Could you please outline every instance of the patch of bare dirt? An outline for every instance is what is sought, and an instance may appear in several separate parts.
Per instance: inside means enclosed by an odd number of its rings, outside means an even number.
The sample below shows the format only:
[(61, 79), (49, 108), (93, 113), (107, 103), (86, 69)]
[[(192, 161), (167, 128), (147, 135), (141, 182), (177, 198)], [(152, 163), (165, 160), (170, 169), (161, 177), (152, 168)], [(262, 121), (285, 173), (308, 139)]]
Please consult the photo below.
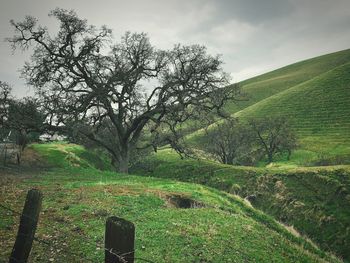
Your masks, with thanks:
[(172, 207), (179, 208), (187, 209), (192, 208), (202, 208), (206, 207), (206, 205), (202, 203), (185, 196), (179, 195), (173, 195), (168, 197), (168, 201)]
[(34, 150), (29, 148), (25, 148), (21, 156), (21, 164), (15, 164), (11, 163), (6, 165), (0, 164), (0, 182), (5, 181), (10, 177), (13, 178), (20, 178), (31, 177), (36, 174), (40, 173), (40, 172), (49, 168), (49, 166), (41, 156)]
[(22, 153), (21, 160), (21, 164), (22, 166), (37, 167), (44, 167), (44, 168), (48, 167), (48, 165), (42, 157), (34, 150), (26, 147)]

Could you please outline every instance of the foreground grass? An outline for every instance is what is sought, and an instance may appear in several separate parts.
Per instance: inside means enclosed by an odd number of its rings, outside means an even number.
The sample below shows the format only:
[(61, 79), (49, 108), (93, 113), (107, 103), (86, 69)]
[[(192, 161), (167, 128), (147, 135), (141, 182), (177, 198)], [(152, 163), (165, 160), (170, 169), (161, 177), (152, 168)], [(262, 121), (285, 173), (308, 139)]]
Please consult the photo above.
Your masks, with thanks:
[[(56, 262), (77, 261), (68, 253), (73, 252), (96, 262), (103, 262), (103, 240), (105, 219), (109, 215), (116, 215), (132, 221), (136, 224), (136, 257), (142, 257), (157, 262), (183, 262), (184, 258), (190, 262), (244, 262), (249, 261), (268, 262), (271, 257), (270, 250), (274, 251), (272, 258), (277, 262), (286, 262), (304, 261), (317, 262), (317, 257), (301, 247), (297, 239), (291, 236), (270, 219), (248, 208), (238, 200), (234, 202), (206, 188), (194, 185), (154, 179), (117, 175), (90, 170), (74, 170), (67, 171), (57, 170), (39, 177), (34, 180), (27, 180), (15, 189), (18, 201), (14, 204), (12, 199), (1, 201), (20, 210), (26, 189), (34, 187), (39, 188), (44, 194), (44, 204), (37, 236), (53, 244), (54, 249), (48, 255)], [(176, 209), (167, 200), (173, 195), (185, 195), (203, 203), (213, 208), (189, 209)], [(12, 244), (18, 218), (2, 226), (2, 245), (5, 249), (2, 256), (7, 257)], [(34, 262), (46, 259), (47, 246), (35, 244), (31, 258)], [(14, 192), (6, 192), (8, 197), (13, 196)], [(321, 253), (309, 246), (310, 251)]]
[(285, 166), (272, 168), (234, 167), (207, 161), (201, 161), (190, 159), (181, 160), (176, 154), (165, 148), (132, 168), (133, 172), (142, 175), (149, 175), (162, 178), (170, 178), (183, 181), (198, 183), (236, 194), (242, 197), (252, 196), (252, 205), (271, 215), (278, 220), (294, 227), (303, 234), (309, 237), (323, 248), (334, 252), (348, 261), (350, 260), (350, 232), (350, 166), (319, 167), (307, 168), (289, 168)]
[[(136, 224), (136, 262), (142, 262), (141, 258), (156, 262), (323, 262), (339, 262), (336, 258), (330, 256), (303, 239), (292, 234), (284, 227), (268, 216), (250, 207), (238, 197), (200, 185), (153, 178), (118, 174), (89, 167), (80, 167), (74, 162), (69, 164), (69, 158), (63, 158), (67, 161), (60, 161), (64, 168), (52, 168), (48, 171), (34, 176), (2, 176), (0, 202), (18, 211), (22, 208), (26, 192), (29, 188), (38, 188), (44, 193), (43, 206), (36, 236), (48, 244), (35, 243), (31, 255), (31, 262), (103, 262), (104, 223), (107, 217), (113, 215), (130, 220)], [(5, 260), (11, 251), (19, 220), (18, 216), (0, 209), (1, 222), (0, 227), (0, 257)], [(192, 209), (179, 208), (173, 201), (173, 196), (186, 198), (196, 201), (200, 208)], [(50, 158), (49, 146), (35, 146), (46, 158)], [(59, 145), (67, 150), (71, 145)]]

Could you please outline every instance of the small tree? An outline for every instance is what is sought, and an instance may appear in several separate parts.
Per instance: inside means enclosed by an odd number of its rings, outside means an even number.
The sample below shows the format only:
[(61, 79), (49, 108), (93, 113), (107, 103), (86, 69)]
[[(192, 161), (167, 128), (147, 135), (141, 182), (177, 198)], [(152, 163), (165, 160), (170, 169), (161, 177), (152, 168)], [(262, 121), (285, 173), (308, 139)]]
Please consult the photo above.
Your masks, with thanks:
[(15, 98), (11, 95), (12, 87), (7, 83), (0, 81), (0, 129), (1, 139), (3, 139), (11, 133), (11, 139), (15, 140), (17, 144), (24, 148), (28, 140), (28, 136), (32, 136), (34, 132), (35, 133), (39, 133), (43, 132), (44, 128), (43, 124), (45, 119), (45, 115), (39, 110), (40, 106), (36, 99), (28, 97), (19, 100)]
[(118, 44), (111, 45), (111, 30), (104, 26), (100, 30), (88, 24), (86, 20), (78, 18), (74, 11), (56, 9), (49, 14), (60, 22), (59, 32), (53, 38), (46, 27), (37, 26), (37, 19), (27, 16), (23, 22), (11, 22), (17, 34), (9, 40), (13, 47), (25, 49), (32, 45), (35, 49), (30, 61), (24, 65), (23, 74), (29, 84), (33, 85), (50, 115), (49, 121), (52, 126), (66, 128), (73, 125), (80, 134), (107, 150), (113, 162), (120, 172), (127, 172), (131, 152), (137, 147), (141, 135), (147, 126), (150, 133), (157, 133), (160, 127), (166, 125), (168, 131), (176, 132), (178, 125), (195, 116), (197, 112), (205, 112), (220, 111), (225, 101), (236, 97), (238, 89), (234, 86), (228, 87), (228, 75), (221, 70), (222, 61), (219, 56), (211, 56), (206, 53), (206, 48), (198, 45), (188, 46), (177, 45), (170, 51), (157, 50), (151, 45), (146, 34), (126, 33)]
[(270, 117), (268, 118), (252, 119), (248, 122), (251, 128), (255, 135), (255, 140), (257, 144), (266, 155), (269, 163), (273, 162), (273, 158), (275, 154), (280, 153), (287, 152), (289, 158), (293, 149), (295, 149), (297, 144), (296, 136), (291, 128), (289, 123), (286, 118), (282, 117)]
[(205, 150), (211, 154), (222, 163), (227, 164), (240, 164), (240, 158), (249, 153), (251, 149), (251, 133), (246, 126), (242, 125), (235, 119), (229, 119), (220, 124), (215, 124), (211, 126), (207, 129), (205, 139), (206, 141), (205, 146)]
[(8, 118), (8, 113), (10, 102), (12, 99), (11, 93), (12, 89), (10, 85), (8, 83), (0, 81), (0, 139), (4, 139), (4, 137), (10, 132), (6, 129), (5, 124)]
[(37, 101), (32, 98), (27, 97), (20, 100), (11, 100), (9, 104), (7, 121), (5, 123), (5, 127), (12, 132), (15, 137), (16, 143), (21, 147), (22, 151), (30, 140), (30, 138), (38, 137), (44, 130), (44, 122), (46, 117), (39, 109), (39, 105)]

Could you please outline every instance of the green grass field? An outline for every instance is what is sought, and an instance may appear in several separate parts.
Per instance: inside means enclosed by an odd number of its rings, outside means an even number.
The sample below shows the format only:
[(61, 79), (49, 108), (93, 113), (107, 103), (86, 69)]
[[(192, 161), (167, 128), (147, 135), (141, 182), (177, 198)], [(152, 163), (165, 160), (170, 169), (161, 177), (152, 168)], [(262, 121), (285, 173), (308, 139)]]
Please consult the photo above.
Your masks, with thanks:
[[(350, 164), (350, 50), (345, 50), (297, 63), (245, 81), (241, 83), (242, 89), (248, 96), (249, 100), (235, 104), (229, 103), (226, 110), (243, 121), (253, 118), (260, 118), (266, 116), (286, 116), (290, 121), (299, 139), (299, 148), (288, 163), (283, 156), (277, 159), (277, 163), (298, 166)], [(188, 140), (195, 147), (200, 147), (204, 134), (201, 130), (188, 136)]]
[(162, 178), (169, 178), (181, 181), (203, 184), (217, 189), (236, 194), (242, 197), (253, 196), (252, 205), (272, 216), (278, 220), (292, 226), (304, 235), (310, 238), (324, 249), (332, 251), (349, 261), (350, 257), (350, 233), (350, 166), (340, 166), (297, 168), (275, 167), (265, 168), (234, 166), (224, 165), (210, 161), (190, 159), (181, 160), (178, 155), (169, 149), (164, 149), (133, 167), (132, 171), (137, 174)]
[[(60, 262), (103, 262), (103, 254), (104, 226), (106, 218), (110, 215), (118, 216), (134, 222), (136, 226), (136, 257), (157, 262), (339, 262), (339, 260), (325, 253), (306, 240), (292, 233), (268, 216), (251, 207), (239, 197), (201, 185), (147, 177), (118, 174), (93, 168), (94, 164), (101, 162), (89, 154), (80, 146), (60, 143), (54, 144), (32, 145), (29, 149), (42, 158), (40, 162), (49, 164), (49, 170), (36, 174), (28, 174), (24, 171), (11, 175), (2, 172), (0, 203), (18, 211), (22, 208), (26, 192), (29, 188), (38, 188), (44, 193), (43, 206), (36, 236), (49, 244), (48, 246), (35, 242), (31, 255), (31, 262), (43, 261)], [(7, 259), (12, 247), (17, 229), (19, 217), (1, 209), (0, 244), (1, 248), (0, 255), (1, 259)], [(174, 197), (190, 199), (200, 204), (199, 208), (180, 208), (172, 201)], [(137, 262), (143, 262), (140, 258)], [(76, 158), (78, 152), (80, 157)]]

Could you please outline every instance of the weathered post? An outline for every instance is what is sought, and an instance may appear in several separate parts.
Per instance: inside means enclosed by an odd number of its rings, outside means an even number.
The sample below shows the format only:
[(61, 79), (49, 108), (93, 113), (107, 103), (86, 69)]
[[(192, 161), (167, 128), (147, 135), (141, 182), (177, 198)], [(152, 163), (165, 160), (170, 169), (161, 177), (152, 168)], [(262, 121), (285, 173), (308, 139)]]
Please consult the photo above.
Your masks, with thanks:
[(32, 189), (28, 191), (25, 203), (22, 214), (20, 219), (20, 223), (16, 239), (10, 258), (9, 263), (26, 263), (28, 259), (31, 249), (37, 225), (41, 208), (42, 198), (42, 193), (38, 190)]
[(135, 232), (135, 228), (133, 223), (121, 218), (115, 217), (109, 217), (106, 222), (105, 237), (105, 263), (134, 263), (134, 250)]

